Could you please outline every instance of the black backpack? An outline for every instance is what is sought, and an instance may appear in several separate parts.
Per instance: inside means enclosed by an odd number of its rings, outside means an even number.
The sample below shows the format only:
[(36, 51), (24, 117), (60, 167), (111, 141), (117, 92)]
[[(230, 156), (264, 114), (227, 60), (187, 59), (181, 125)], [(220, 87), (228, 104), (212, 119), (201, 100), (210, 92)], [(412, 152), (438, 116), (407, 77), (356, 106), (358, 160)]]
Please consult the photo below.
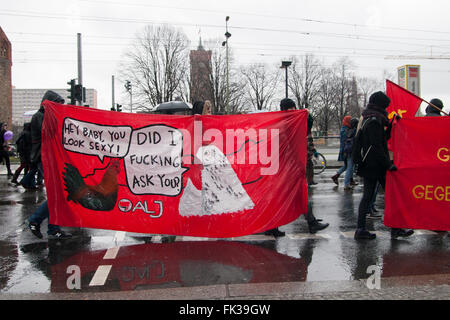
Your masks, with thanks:
[(25, 151), (25, 139), (23, 134), (17, 139), (16, 143), (17, 147), (17, 151), (19, 154), (23, 154)]
[(364, 163), (365, 159), (370, 151), (371, 147), (369, 147), (369, 150), (365, 153), (367, 154), (363, 154), (362, 141), (362, 133), (364, 129), (366, 124), (371, 121), (376, 121), (376, 118), (370, 117), (372, 118), (365, 119), (362, 123), (361, 127), (360, 128), (357, 132), (354, 138), (353, 143), (352, 156), (352, 160), (356, 168)]

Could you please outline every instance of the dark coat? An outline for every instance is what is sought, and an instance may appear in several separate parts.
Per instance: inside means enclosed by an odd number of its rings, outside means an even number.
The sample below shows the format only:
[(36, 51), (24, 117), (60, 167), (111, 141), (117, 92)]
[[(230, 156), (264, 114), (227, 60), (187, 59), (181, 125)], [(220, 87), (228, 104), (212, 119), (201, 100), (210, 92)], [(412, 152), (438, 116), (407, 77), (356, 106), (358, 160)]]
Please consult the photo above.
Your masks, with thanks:
[(20, 137), (16, 140), (17, 150), (18, 153), (22, 162), (26, 163), (30, 163), (31, 153), (32, 144), (31, 133), (31, 124), (29, 124), (31, 123), (25, 124), (24, 129), (19, 136)]
[[(44, 119), (44, 108), (41, 103), (40, 109), (33, 116), (31, 122), (31, 137), (32, 141), (31, 160), (32, 164), (36, 165), (41, 162), (41, 134), (42, 126)], [(60, 95), (55, 92), (48, 90), (44, 95), (42, 101), (47, 100), (59, 103), (64, 103), (64, 99)]]
[(440, 111), (430, 106), (428, 106), (425, 111), (426, 111), (426, 115), (427, 117), (432, 116), (436, 117), (437, 116), (441, 116)]
[(390, 159), (387, 145), (387, 141), (390, 137), (390, 133), (391, 127), (385, 112), (376, 107), (369, 105), (363, 114), (363, 122), (368, 121), (364, 125), (361, 133), (362, 143), (363, 155), (367, 155), (363, 164), (359, 166), (358, 173), (359, 176), (371, 178), (376, 178), (384, 176), (392, 163)]

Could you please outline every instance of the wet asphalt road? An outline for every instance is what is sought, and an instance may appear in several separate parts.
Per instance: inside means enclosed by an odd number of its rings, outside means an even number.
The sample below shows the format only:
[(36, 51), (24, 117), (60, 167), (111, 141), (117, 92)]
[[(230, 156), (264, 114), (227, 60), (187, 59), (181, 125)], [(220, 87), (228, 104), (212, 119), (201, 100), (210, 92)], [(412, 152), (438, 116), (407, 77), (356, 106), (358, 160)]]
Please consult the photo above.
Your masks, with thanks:
[[(46, 241), (46, 222), (40, 227), (45, 239), (37, 239), (26, 228), (24, 222), (45, 198), (45, 190), (29, 191), (9, 183), (3, 174), (0, 179), (0, 293), (22, 294), (27, 293), (74, 292), (73, 286), (80, 285), (76, 292), (105, 292), (165, 288), (207, 286), (222, 284), (304, 282), (366, 279), (370, 275), (367, 271), (369, 266), (375, 266), (383, 278), (406, 276), (441, 275), (450, 275), (450, 238), (447, 233), (418, 230), (412, 238), (401, 240), (391, 240), (389, 230), (383, 224), (382, 220), (368, 220), (368, 228), (377, 231), (377, 240), (356, 242), (352, 237), (356, 226), (358, 204), (361, 198), (362, 186), (357, 186), (354, 191), (344, 191), (341, 184), (338, 188), (330, 179), (336, 170), (330, 169), (315, 178), (319, 184), (310, 189), (310, 202), (315, 216), (331, 224), (328, 228), (313, 235), (308, 233), (307, 224), (303, 216), (292, 223), (280, 228), (287, 235), (278, 239), (260, 234), (230, 239), (214, 239), (137, 234), (103, 230), (65, 228), (75, 236), (66, 241)], [(382, 210), (384, 195), (380, 193), (377, 200), (377, 207)], [(79, 275), (79, 284), (75, 279), (72, 275)]]

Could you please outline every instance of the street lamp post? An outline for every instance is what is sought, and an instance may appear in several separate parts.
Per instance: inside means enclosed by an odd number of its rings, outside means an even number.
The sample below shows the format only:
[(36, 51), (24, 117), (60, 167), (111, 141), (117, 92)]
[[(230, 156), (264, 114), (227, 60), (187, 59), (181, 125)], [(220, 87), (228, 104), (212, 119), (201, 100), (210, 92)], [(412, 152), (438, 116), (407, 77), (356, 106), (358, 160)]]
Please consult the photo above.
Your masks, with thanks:
[(226, 92), (225, 111), (228, 111), (229, 107), (229, 57), (228, 40), (231, 36), (231, 33), (228, 32), (228, 22), (230, 17), (228, 16), (226, 16), (226, 31), (225, 35), (226, 39), (223, 43), (222, 41), (222, 46), (226, 46)]
[(290, 61), (282, 61), (282, 64), (280, 68), (285, 69), (285, 83), (286, 89), (285, 87), (286, 93), (286, 98), (288, 98), (288, 67), (293, 63)]

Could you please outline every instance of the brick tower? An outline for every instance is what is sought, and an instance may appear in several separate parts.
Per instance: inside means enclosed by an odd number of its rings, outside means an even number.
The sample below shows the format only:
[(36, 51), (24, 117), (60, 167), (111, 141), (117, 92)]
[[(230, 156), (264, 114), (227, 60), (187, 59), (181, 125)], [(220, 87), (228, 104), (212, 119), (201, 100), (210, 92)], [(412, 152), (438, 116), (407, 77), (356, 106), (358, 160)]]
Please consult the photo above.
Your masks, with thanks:
[(11, 130), (12, 122), (12, 94), (11, 73), (12, 61), (11, 48), (11, 44), (6, 35), (0, 26), (0, 122), (4, 122), (8, 123), (8, 129)]
[(213, 89), (212, 87), (210, 77), (212, 68), (211, 65), (211, 57), (212, 53), (211, 50), (206, 50), (203, 48), (201, 38), (197, 50), (191, 50), (190, 55), (190, 68), (191, 72), (190, 77), (190, 92), (191, 102), (200, 101), (210, 100), (213, 105), (213, 111), (214, 109)]

